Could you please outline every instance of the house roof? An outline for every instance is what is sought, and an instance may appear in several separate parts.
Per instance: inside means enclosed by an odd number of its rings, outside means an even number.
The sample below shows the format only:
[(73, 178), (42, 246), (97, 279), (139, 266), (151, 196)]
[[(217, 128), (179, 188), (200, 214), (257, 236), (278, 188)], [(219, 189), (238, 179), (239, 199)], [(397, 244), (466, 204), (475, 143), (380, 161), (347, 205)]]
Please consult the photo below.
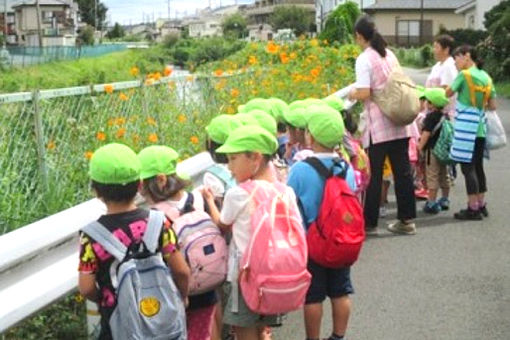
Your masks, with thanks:
[[(365, 8), (366, 11), (369, 12), (377, 10), (406, 10), (421, 9), (421, 0), (377, 0), (377, 2)], [(424, 9), (429, 10), (454, 10), (467, 4), (472, 2), (474, 0), (423, 0)]]
[[(42, 6), (71, 6), (72, 2), (73, 1), (65, 0), (39, 0), (39, 5)], [(23, 1), (18, 1), (11, 7), (14, 8), (26, 6), (35, 6), (37, 1), (33, 0), (25, 0)]]

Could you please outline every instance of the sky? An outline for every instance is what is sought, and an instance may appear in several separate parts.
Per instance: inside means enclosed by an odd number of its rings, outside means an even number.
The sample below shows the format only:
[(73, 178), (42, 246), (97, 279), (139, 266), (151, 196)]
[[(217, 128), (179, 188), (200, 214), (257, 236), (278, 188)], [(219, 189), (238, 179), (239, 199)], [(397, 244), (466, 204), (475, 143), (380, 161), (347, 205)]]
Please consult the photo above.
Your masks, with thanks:
[[(118, 22), (123, 25), (138, 23), (145, 19), (145, 21), (152, 21), (153, 15), (155, 20), (160, 17), (164, 18), (168, 17), (168, 0), (101, 0), (108, 8), (107, 19), (111, 24)], [(187, 12), (188, 15), (195, 13), (196, 9), (204, 8), (209, 6), (209, 0), (170, 0), (171, 16), (175, 17), (177, 13), (181, 18)], [(222, 6), (235, 4), (235, 0), (221, 0)], [(213, 8), (220, 6), (220, 0), (210, 0)], [(238, 4), (252, 3), (255, 0), (238, 0)]]

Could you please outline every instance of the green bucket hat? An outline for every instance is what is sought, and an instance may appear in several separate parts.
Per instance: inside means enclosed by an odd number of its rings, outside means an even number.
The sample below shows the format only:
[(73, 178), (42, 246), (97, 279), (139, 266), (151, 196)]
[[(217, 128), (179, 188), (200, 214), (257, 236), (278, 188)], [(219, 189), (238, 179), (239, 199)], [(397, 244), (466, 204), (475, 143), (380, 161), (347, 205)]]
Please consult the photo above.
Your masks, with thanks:
[(293, 102), (289, 105), (289, 109), (300, 108), (305, 108), (305, 109), (312, 105), (327, 105), (323, 100), (314, 98), (309, 98), (307, 99), (301, 100), (297, 100)]
[(115, 184), (124, 185), (133, 182), (138, 181), (140, 177), (140, 163), (136, 154), (133, 150), (124, 144), (115, 143), (111, 143), (101, 147), (94, 152), (89, 164), (89, 176), (94, 181), (103, 184)]
[(255, 118), (257, 121), (259, 126), (260, 126), (273, 135), (276, 136), (277, 132), (277, 123), (275, 119), (269, 114), (264, 111), (256, 109), (245, 113)]
[(283, 119), (284, 114), (289, 110), (289, 107), (287, 103), (281, 99), (272, 97), (267, 100), (272, 104), (272, 111), (274, 119), (278, 122), (278, 121), (282, 121)]
[(424, 97), (437, 108), (442, 108), (449, 104), (449, 99), (447, 98), (445, 89), (441, 88), (427, 88), (424, 92)]
[(341, 112), (344, 108), (344, 101), (340, 98), (334, 95), (331, 95), (327, 97), (322, 100), (329, 106), (339, 112)]
[(238, 109), (239, 113), (244, 113), (257, 109), (264, 111), (267, 113), (272, 115), (272, 105), (270, 101), (266, 99), (260, 98), (254, 98), (249, 101), (244, 105), (239, 106)]
[(172, 175), (176, 173), (177, 161), (180, 155), (175, 150), (167, 146), (159, 145), (154, 145), (146, 148), (139, 152), (138, 157), (141, 167), (140, 179), (144, 180), (155, 176), (159, 174)]
[(307, 118), (306, 120), (307, 113), (307, 109), (303, 107), (294, 107), (285, 113), (284, 118), (285, 123), (291, 126), (296, 128), (305, 129), (307, 125)]
[[(251, 114), (245, 113), (239, 113), (233, 116), (237, 121), (239, 125), (238, 127), (242, 126), (251, 125), (259, 125), (259, 123), (257, 119), (253, 116)], [(230, 132), (233, 131), (232, 129)]]
[(307, 110), (308, 123), (307, 126), (308, 130), (315, 140), (325, 147), (332, 148), (339, 144), (344, 136), (345, 128), (342, 118), (336, 110), (326, 105), (312, 105)]
[(209, 124), (205, 128), (208, 135), (211, 140), (219, 144), (223, 144), (231, 131), (242, 125), (240, 121), (233, 115), (222, 114), (213, 118)]
[(278, 142), (275, 136), (272, 135), (267, 131), (261, 127), (256, 125), (247, 125), (239, 128), (232, 132), (227, 139), (224, 145), (220, 147), (215, 151), (218, 153), (225, 153), (230, 154), (230, 153), (253, 152), (259, 152), (266, 155), (272, 155), (278, 150)]

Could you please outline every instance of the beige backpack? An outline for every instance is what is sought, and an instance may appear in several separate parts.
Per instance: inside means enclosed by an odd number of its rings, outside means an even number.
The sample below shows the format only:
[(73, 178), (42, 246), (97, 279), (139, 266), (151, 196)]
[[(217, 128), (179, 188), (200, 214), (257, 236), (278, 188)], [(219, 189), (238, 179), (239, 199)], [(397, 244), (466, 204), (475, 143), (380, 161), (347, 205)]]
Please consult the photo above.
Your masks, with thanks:
[(396, 125), (403, 126), (410, 124), (415, 120), (420, 110), (420, 105), (418, 93), (415, 83), (406, 75), (403, 72), (401, 68), (397, 65), (391, 72), (388, 78), (387, 82), (382, 90), (377, 90), (372, 92), (372, 99), (386, 116)]

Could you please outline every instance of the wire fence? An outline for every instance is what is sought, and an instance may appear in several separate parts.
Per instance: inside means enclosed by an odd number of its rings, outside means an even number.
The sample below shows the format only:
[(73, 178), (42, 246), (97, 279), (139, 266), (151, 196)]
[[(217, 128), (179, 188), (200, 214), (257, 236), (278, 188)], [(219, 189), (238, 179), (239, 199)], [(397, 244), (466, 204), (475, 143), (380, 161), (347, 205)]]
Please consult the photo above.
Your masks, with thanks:
[[(223, 109), (215, 86), (219, 80), (212, 77), (181, 76), (128, 82), (0, 95), (0, 166), (2, 170), (0, 176), (0, 234), (4, 233), (74, 205), (91, 197), (87, 175), (88, 161), (96, 148), (108, 142), (122, 142), (137, 151), (150, 144), (166, 144), (176, 148), (184, 159), (203, 149), (205, 135), (204, 127), (211, 118)], [(239, 78), (248, 76), (239, 74)]]
[(86, 46), (50, 46), (39, 48), (41, 47), (25, 46), (10, 46), (6, 47), (8, 54), (3, 53), (2, 58), (2, 62), (4, 66), (11, 66), (22, 67), (56, 61), (80, 59), (80, 58), (101, 56), (107, 54), (124, 50), (127, 48), (127, 44), (100, 44), (102, 45)]

